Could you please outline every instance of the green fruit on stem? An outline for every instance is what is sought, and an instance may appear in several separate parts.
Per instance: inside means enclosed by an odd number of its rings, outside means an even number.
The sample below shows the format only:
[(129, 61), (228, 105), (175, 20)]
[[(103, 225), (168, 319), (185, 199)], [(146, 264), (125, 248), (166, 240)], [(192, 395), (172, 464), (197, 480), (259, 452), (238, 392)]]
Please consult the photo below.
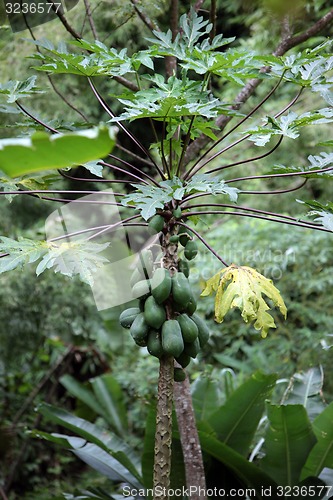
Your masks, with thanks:
[(177, 357), (176, 360), (180, 365), (184, 368), (188, 366), (191, 360), (191, 357), (183, 351), (180, 356)]
[(180, 259), (178, 263), (178, 268), (179, 272), (182, 272), (188, 279), (190, 272), (190, 270), (188, 262), (186, 260)]
[(192, 290), (191, 291), (192, 296), (191, 298), (187, 304), (186, 303), (185, 312), (190, 316), (192, 316), (194, 312), (195, 312), (197, 307), (197, 303), (193, 295)]
[(179, 322), (181, 329), (184, 342), (193, 342), (198, 336), (198, 328), (195, 322), (186, 314), (182, 314), (177, 317), (177, 321)]
[(179, 241), (182, 246), (185, 247), (190, 240), (191, 238), (191, 237), (187, 232), (182, 234), (179, 237)]
[(164, 353), (163, 350), (160, 332), (155, 330), (151, 330), (148, 334), (147, 345), (147, 349), (150, 354), (155, 357), (160, 358), (161, 358)]
[(201, 348), (205, 346), (207, 343), (209, 339), (210, 333), (209, 329), (206, 323), (201, 317), (196, 314), (193, 314), (191, 318), (196, 324), (198, 328), (198, 337), (200, 344)]
[(193, 260), (196, 256), (198, 252), (197, 245), (195, 241), (191, 240), (189, 240), (186, 244), (184, 252), (185, 257), (189, 260)]
[(143, 347), (147, 345), (147, 339), (149, 328), (146, 322), (145, 323), (144, 313), (139, 313), (132, 324), (130, 328), (130, 333), (136, 344)]
[(148, 225), (149, 231), (154, 234), (155, 233), (159, 233), (164, 227), (165, 221), (163, 217), (160, 215), (158, 214), (154, 216), (149, 220)]
[(200, 345), (199, 338), (198, 338), (193, 341), (193, 342), (184, 344), (184, 354), (186, 354), (192, 358), (196, 358), (200, 350)]
[(141, 280), (134, 285), (132, 289), (132, 296), (135, 298), (144, 298), (149, 296), (151, 292), (150, 285), (150, 281), (148, 280)]
[(172, 243), (176, 243), (174, 244), (178, 243), (179, 239), (179, 236), (177, 235), (172, 235), (169, 239), (169, 241)]
[(157, 268), (154, 273), (151, 280), (151, 291), (152, 295), (158, 304), (163, 303), (169, 296), (171, 292), (172, 280), (170, 274), (168, 270), (164, 268)]
[(191, 300), (192, 296), (191, 290), (189, 282), (184, 273), (180, 272), (176, 272), (172, 279), (172, 290), (173, 300), (181, 306), (185, 308), (187, 303)]
[(177, 207), (177, 208), (172, 211), (174, 212), (172, 212), (174, 217), (177, 219), (181, 218), (182, 212), (181, 208), (179, 207)]
[(165, 354), (177, 357), (181, 354), (184, 348), (184, 344), (180, 327), (179, 323), (175, 320), (166, 320), (162, 327), (162, 342), (163, 350)]
[(122, 327), (125, 328), (130, 328), (135, 319), (140, 312), (140, 309), (136, 307), (132, 307), (134, 308), (129, 308), (125, 310), (120, 314), (119, 321)]
[(177, 382), (183, 382), (186, 378), (186, 372), (181, 368), (176, 367), (175, 369), (174, 367), (174, 381)]
[(150, 278), (152, 274), (153, 270), (153, 256), (151, 251), (147, 249), (143, 249), (139, 254), (138, 270), (143, 274), (145, 278)]
[(158, 330), (166, 320), (166, 312), (163, 306), (157, 303), (153, 296), (149, 296), (146, 300), (144, 308), (144, 315), (146, 323), (150, 326)]
[(143, 277), (142, 275), (136, 267), (133, 272), (130, 278), (130, 284), (132, 288), (138, 281), (139, 281), (143, 279)]

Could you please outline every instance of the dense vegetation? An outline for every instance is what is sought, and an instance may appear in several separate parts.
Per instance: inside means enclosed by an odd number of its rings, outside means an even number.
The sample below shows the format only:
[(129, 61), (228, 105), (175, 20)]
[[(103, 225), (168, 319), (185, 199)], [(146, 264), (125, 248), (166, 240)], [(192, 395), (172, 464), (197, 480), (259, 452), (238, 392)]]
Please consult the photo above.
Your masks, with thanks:
[[(194, 319), (189, 303), (197, 302), (197, 312), (210, 328), (210, 338), (185, 370), (192, 384), (192, 396), (204, 457), (207, 486), (229, 488), (303, 486), (310, 497), (313, 486), (321, 499), (332, 481), (333, 460), (329, 452), (323, 470), (317, 468), (318, 456), (328, 450), (333, 439), (331, 431), (323, 444), (319, 431), (331, 426), (332, 375), (331, 350), (332, 320), (332, 206), (330, 202), (332, 97), (330, 92), (332, 60), (327, 39), (332, 29), (330, 3), (317, 0), (296, 2), (291, 11), (285, 2), (196, 2), (191, 14), (189, 2), (160, 2), (105, 2), (80, 5), (65, 14), (70, 26), (86, 41), (65, 52), (59, 41), (70, 41), (73, 35), (60, 19), (23, 32), (38, 41), (46, 35), (51, 42), (25, 43), (5, 25), (1, 27), (3, 50), (1, 57), (2, 137), (27, 137), (36, 131), (71, 132), (89, 128), (118, 114), (131, 119), (128, 133), (121, 120), (112, 159), (119, 167), (86, 163), (69, 171), (57, 164), (62, 173), (2, 175), (1, 211), (2, 246), (1, 273), (19, 254), (12, 241), (21, 241), (20, 251), (28, 249), (18, 268), (1, 275), (0, 379), (1, 399), (0, 492), (3, 498), (119, 498), (122, 483), (138, 487), (152, 487), (155, 405), (159, 367), (167, 353), (181, 359), (180, 337), (153, 358), (144, 347), (137, 348), (118, 320), (121, 311), (138, 306), (142, 321), (163, 314), (159, 327), (181, 315)], [(115, 181), (122, 204), (123, 221), (132, 216), (131, 204), (163, 235), (164, 267), (177, 267), (178, 276), (182, 273), (176, 252), (189, 263), (191, 296), (183, 277), (160, 301), (154, 290), (148, 299), (155, 309), (134, 302), (97, 312), (86, 273), (70, 278), (48, 271), (36, 278), (29, 251), (30, 241), (43, 241), (45, 218), (59, 207), (56, 199), (75, 200), (84, 192), (102, 191), (104, 181)], [(258, 317), (240, 321), (239, 310), (230, 311), (221, 325), (214, 320), (218, 313), (212, 296), (198, 298), (206, 284), (221, 268), (221, 262), (254, 269), (276, 284), (288, 309), (287, 321), (276, 311), (269, 311), (273, 318), (251, 327)], [(222, 168), (218, 148), (211, 151), (206, 170), (224, 174), (212, 183), (201, 177), (191, 191), (185, 179), (204, 148), (229, 132), (227, 121), (243, 121), (253, 141), (241, 142), (235, 149), (225, 148)], [(138, 169), (141, 179), (160, 189), (157, 166), (174, 181), (173, 199), (161, 197), (156, 209), (148, 211), (149, 190), (133, 191), (130, 184), (135, 178), (129, 164)], [(171, 486), (185, 485), (182, 453), (177, 428), (173, 435)], [(296, 463), (291, 475), (280, 466), (285, 456), (284, 439), (292, 439), (299, 427), (305, 432), (300, 451), (288, 457)], [(184, 424), (179, 413), (187, 388), (174, 390), (180, 435)], [(209, 57), (230, 56), (230, 65), (214, 73)], [(75, 435), (91, 443), (90, 451), (79, 450), (80, 445), (68, 436)], [(73, 61), (83, 53), (88, 62), (80, 75)], [(104, 77), (86, 79), (96, 60)], [(266, 419), (278, 430), (280, 447), (277, 451)], [(248, 92), (238, 117), (237, 97), (241, 88)], [(284, 310), (279, 297), (271, 290), (269, 305)], [(191, 36), (197, 36), (190, 53), (182, 54), (182, 39), (189, 45)], [(74, 454), (101, 473), (93, 472), (61, 447), (72, 448)], [(272, 320), (278, 326), (263, 340), (260, 335)], [(179, 245), (179, 228), (188, 229), (190, 237)], [(104, 47), (116, 47), (103, 68)], [(131, 334), (143, 346), (147, 338), (141, 338), (141, 327)], [(106, 452), (127, 469), (126, 473), (102, 454)], [(6, 86), (6, 80), (23, 82), (20, 89)], [(36, 245), (33, 250), (43, 260), (46, 248)], [(176, 58), (183, 69), (172, 81)], [(136, 76), (121, 70), (126, 64), (136, 68)], [(186, 197), (204, 193), (206, 197), (188, 203)], [(206, 36), (211, 46), (204, 58), (205, 45), (199, 45)], [(309, 202), (310, 215), (295, 198)], [(177, 198), (174, 193), (186, 185), (188, 192)], [(284, 419), (287, 424), (287, 435), (277, 425)], [(248, 81), (261, 80), (250, 93)], [(285, 121), (272, 117), (285, 109)], [(249, 411), (251, 426), (241, 421)], [(286, 112), (296, 100), (295, 115)], [(34, 80), (24, 80), (38, 73), (38, 89)], [(296, 176), (282, 181), (276, 174)], [(181, 113), (176, 109), (177, 99), (183, 102)], [(177, 248), (170, 253), (170, 235)], [(236, 429), (232, 427), (237, 414), (241, 418)], [(10, 163), (1, 157), (3, 172)], [(97, 466), (93, 458), (99, 457), (104, 466)], [(252, 117), (252, 110), (262, 101), (257, 113)], [(34, 196), (17, 195), (24, 189)], [(246, 177), (246, 185), (233, 180)], [(193, 236), (199, 252), (191, 248)], [(57, 448), (39, 437), (58, 443)], [(93, 43), (94, 38), (104, 42), (104, 46)], [(180, 37), (172, 45), (181, 24)], [(263, 127), (259, 119), (270, 117)], [(160, 104), (161, 95), (170, 109)], [(270, 73), (260, 70), (271, 64)], [(287, 45), (299, 35), (298, 43)], [(235, 142), (242, 136), (236, 129)], [(177, 185), (181, 173), (185, 182)], [(206, 27), (211, 19), (213, 32)], [(128, 46), (128, 56), (120, 52)], [(212, 37), (223, 32), (223, 39)], [(23, 58), (34, 53), (34, 60)]]

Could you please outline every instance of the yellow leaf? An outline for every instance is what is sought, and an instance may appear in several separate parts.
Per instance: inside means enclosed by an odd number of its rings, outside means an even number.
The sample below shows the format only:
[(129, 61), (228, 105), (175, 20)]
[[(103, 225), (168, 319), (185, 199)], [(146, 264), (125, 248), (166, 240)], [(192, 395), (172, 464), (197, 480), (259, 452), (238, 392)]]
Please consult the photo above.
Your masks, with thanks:
[(252, 323), (256, 329), (261, 331), (261, 336), (266, 338), (269, 328), (276, 328), (273, 317), (267, 312), (270, 308), (266, 301), (268, 297), (280, 311), (283, 316), (286, 317), (287, 309), (278, 289), (274, 286), (273, 282), (262, 275), (252, 268), (245, 266), (240, 266), (233, 265), (221, 270), (206, 282), (206, 286), (201, 295), (206, 296), (216, 291), (215, 304), (215, 319), (219, 324), (223, 321), (225, 316), (230, 309), (236, 308), (240, 309), (243, 320), (247, 323)]

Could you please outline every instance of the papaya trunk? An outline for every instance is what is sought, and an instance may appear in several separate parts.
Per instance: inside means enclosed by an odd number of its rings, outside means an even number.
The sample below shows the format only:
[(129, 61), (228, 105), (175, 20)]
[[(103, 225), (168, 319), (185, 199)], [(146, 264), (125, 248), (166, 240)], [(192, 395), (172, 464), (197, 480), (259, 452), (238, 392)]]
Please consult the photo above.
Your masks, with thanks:
[(154, 500), (168, 499), (168, 492), (170, 484), (171, 462), (172, 428), (173, 387), (173, 374), (174, 370), (172, 357), (164, 357), (160, 359), (160, 367), (158, 389), (157, 409), (156, 418), (155, 448), (153, 486), (154, 488)]
[(196, 491), (190, 495), (190, 500), (206, 500), (206, 483), (201, 448), (196, 425), (194, 412), (190, 389), (190, 384), (187, 376), (184, 382), (175, 384), (174, 389), (175, 406), (178, 426), (184, 459), (186, 482), (187, 488), (193, 487), (191, 491)]

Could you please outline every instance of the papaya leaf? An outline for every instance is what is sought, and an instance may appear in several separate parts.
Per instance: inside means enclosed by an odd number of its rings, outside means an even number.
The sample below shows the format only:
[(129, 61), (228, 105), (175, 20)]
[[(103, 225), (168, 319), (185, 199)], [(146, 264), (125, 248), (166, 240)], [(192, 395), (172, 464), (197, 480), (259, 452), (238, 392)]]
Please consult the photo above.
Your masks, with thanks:
[(110, 243), (99, 244), (86, 241), (75, 241), (67, 242), (48, 242), (48, 251), (36, 268), (37, 277), (47, 269), (54, 268), (54, 272), (63, 274), (63, 275), (72, 277), (78, 274), (82, 281), (92, 286), (94, 282), (93, 274), (106, 263), (109, 262), (107, 258), (98, 254), (108, 247)]
[(273, 318), (267, 311), (271, 309), (262, 295), (266, 295), (280, 311), (283, 316), (286, 317), (287, 310), (279, 291), (274, 285), (272, 281), (266, 278), (254, 269), (247, 266), (240, 266), (232, 265), (220, 271), (206, 282), (206, 286), (200, 296), (207, 296), (216, 291), (215, 306), (215, 320), (219, 323), (223, 322), (225, 316), (229, 310), (236, 307), (241, 310), (243, 320), (247, 323), (253, 323), (256, 330), (260, 330), (263, 338), (267, 336), (269, 328), (277, 328)]
[(25, 174), (42, 170), (57, 169), (77, 165), (88, 162), (97, 158), (105, 156), (111, 151), (115, 144), (114, 133), (114, 129), (103, 126), (99, 128), (91, 129), (74, 133), (52, 135), (42, 132), (36, 132), (28, 138), (4, 139), (0, 140), (0, 169), (11, 177), (16, 177)]
[(267, 414), (269, 422), (265, 439), (265, 455), (260, 464), (262, 470), (268, 474), (280, 485), (284, 486), (288, 485), (290, 486), (297, 485), (300, 479), (301, 472), (309, 454), (316, 442), (316, 438), (306, 412), (305, 408), (301, 405), (272, 405), (270, 403), (267, 407)]
[(40, 93), (44, 93), (44, 91), (36, 86), (35, 84), (37, 77), (34, 75), (23, 81), (10, 81), (4, 84), (0, 84), (0, 94), (7, 96), (7, 103), (11, 104), (15, 102), (19, 99), (26, 97), (28, 97), (33, 94)]
[(317, 439), (317, 442), (309, 454), (306, 462), (302, 471), (302, 477), (303, 479), (309, 476), (318, 476), (324, 468), (328, 468), (333, 469), (333, 403), (331, 403), (315, 419), (312, 424), (315, 435)]
[(0, 260), (0, 273), (12, 270), (16, 268), (21, 268), (26, 264), (35, 262), (44, 256), (48, 251), (48, 243), (45, 241), (36, 241), (24, 238), (19, 238), (17, 241), (3, 236), (0, 239), (0, 253), (5, 254)]

